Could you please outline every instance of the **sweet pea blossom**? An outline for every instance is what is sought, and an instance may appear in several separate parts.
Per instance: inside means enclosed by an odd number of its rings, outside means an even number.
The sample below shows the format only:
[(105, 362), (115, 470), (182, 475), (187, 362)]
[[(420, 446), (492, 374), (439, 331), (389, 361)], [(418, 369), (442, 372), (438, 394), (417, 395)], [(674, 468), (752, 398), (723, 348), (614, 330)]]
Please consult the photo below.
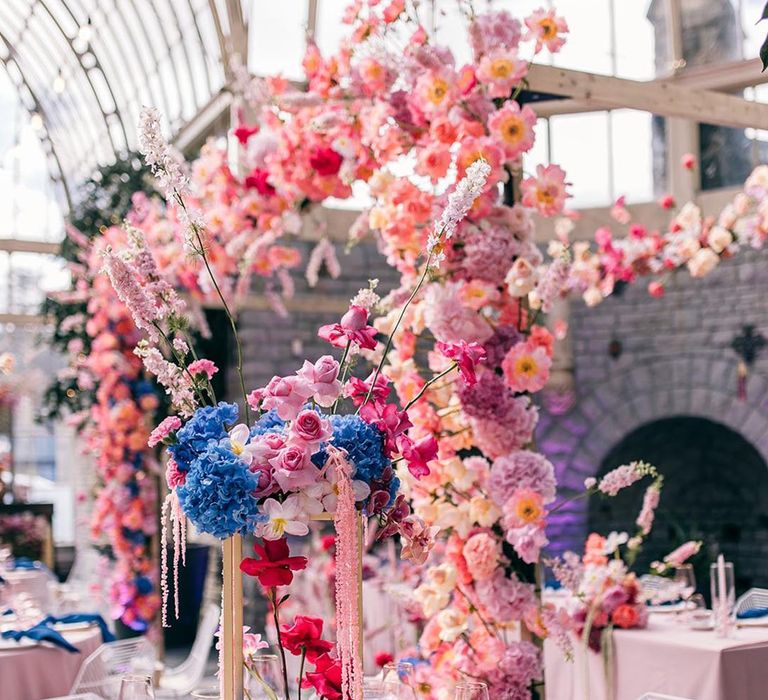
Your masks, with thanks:
[(167, 438), (181, 427), (182, 423), (179, 417), (175, 416), (168, 416), (152, 430), (147, 443), (150, 448), (154, 447)]
[(430, 470), (428, 463), (437, 458), (438, 444), (436, 438), (432, 435), (428, 435), (416, 442), (404, 435), (401, 438), (399, 444), (401, 453), (406, 461), (409, 472), (418, 479), (429, 474)]
[(308, 534), (309, 529), (305, 521), (305, 515), (302, 511), (298, 499), (295, 495), (291, 495), (282, 503), (273, 498), (267, 499), (261, 506), (261, 511), (268, 516), (268, 520), (257, 525), (255, 534), (267, 540), (280, 540), (287, 534), (301, 536)]

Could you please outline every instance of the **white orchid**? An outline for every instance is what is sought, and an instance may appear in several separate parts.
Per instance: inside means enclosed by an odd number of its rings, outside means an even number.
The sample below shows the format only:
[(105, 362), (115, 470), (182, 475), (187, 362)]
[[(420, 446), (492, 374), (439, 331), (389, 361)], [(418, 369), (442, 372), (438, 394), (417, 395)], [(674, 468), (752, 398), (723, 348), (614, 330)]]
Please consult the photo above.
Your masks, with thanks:
[(263, 503), (261, 508), (262, 512), (268, 516), (268, 520), (257, 525), (255, 534), (269, 540), (277, 540), (282, 538), (287, 534), (299, 536), (308, 535), (309, 529), (305, 520), (306, 514), (302, 509), (300, 501), (296, 495), (290, 495), (283, 503), (273, 498), (269, 498)]
[(250, 431), (247, 425), (243, 424), (238, 424), (229, 431), (229, 435), (230, 448), (234, 454), (240, 458), (244, 462), (249, 465), (253, 462), (256, 445), (255, 443), (249, 443), (250, 437)]

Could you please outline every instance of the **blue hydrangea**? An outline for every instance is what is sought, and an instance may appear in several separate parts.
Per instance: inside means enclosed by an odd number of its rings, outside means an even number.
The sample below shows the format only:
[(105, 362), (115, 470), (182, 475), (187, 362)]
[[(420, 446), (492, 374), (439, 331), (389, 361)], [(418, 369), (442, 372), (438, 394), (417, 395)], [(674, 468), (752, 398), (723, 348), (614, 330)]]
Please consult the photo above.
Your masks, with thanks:
[(227, 429), (237, 423), (240, 408), (235, 404), (220, 402), (216, 407), (207, 406), (198, 409), (187, 423), (179, 429), (176, 435), (177, 443), (169, 446), (168, 451), (174, 459), (180, 471), (188, 471), (197, 457), (205, 452), (211, 443), (218, 442), (227, 436)]
[(217, 444), (213, 444), (193, 462), (187, 474), (186, 483), (176, 489), (183, 510), (199, 531), (211, 534), (220, 539), (224, 539), (235, 534), (253, 531), (255, 524), (265, 518), (259, 512), (256, 499), (250, 494), (257, 488), (257, 479), (242, 460), (228, 449)]
[(272, 432), (282, 432), (285, 426), (285, 422), (278, 415), (276, 409), (271, 409), (263, 415), (261, 417), (250, 430), (251, 437)]
[[(364, 481), (369, 484), (380, 477), (384, 470), (390, 463), (384, 452), (384, 440), (381, 431), (375, 426), (367, 423), (358, 416), (354, 415), (331, 415), (330, 419), (333, 427), (333, 445), (347, 451), (350, 459), (356, 469), (354, 478)], [(314, 463), (320, 467), (324, 465), (326, 458), (325, 450), (321, 450), (312, 458)]]

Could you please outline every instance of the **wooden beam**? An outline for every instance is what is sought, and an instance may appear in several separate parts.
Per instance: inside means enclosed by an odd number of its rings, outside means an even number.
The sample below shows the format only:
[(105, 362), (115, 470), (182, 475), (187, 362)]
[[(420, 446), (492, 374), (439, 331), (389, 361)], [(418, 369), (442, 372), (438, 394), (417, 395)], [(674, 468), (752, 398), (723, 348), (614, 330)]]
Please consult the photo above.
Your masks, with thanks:
[(736, 91), (768, 82), (768, 72), (762, 72), (762, 65), (759, 58), (717, 64), (687, 67), (680, 71), (672, 80), (675, 84), (695, 89), (706, 89), (725, 92)]
[(52, 242), (54, 243), (40, 241), (9, 238), (11, 239), (0, 239), (0, 252), (12, 253), (17, 252), (56, 255), (59, 253), (61, 242)]
[(180, 151), (186, 155), (196, 152), (205, 142), (208, 137), (219, 131), (223, 133), (229, 127), (229, 109), (232, 102), (232, 95), (227, 89), (223, 89), (215, 95), (196, 113), (194, 117), (183, 125), (175, 135), (172, 140), (173, 145)]
[(531, 89), (563, 96), (593, 106), (594, 110), (626, 108), (639, 110), (669, 117), (679, 117), (699, 121), (705, 118), (707, 123), (740, 128), (768, 129), (768, 105), (749, 101), (742, 98), (707, 90), (696, 90), (677, 85), (675, 80), (662, 80), (646, 82), (636, 81), (537, 64), (530, 66), (528, 78)]

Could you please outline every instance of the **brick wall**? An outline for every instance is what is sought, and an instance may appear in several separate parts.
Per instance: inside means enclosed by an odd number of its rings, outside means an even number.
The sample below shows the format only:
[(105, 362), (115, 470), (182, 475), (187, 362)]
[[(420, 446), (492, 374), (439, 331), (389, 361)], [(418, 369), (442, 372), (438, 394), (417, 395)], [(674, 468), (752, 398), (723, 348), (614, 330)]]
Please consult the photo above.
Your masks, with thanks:
[[(607, 456), (633, 431), (658, 419), (686, 416), (704, 418), (727, 427), (752, 446), (762, 461), (751, 459), (748, 447), (738, 449), (739, 439), (732, 441), (730, 454), (715, 457), (723, 468), (749, 462), (749, 473), (740, 472), (739, 482), (744, 481), (754, 497), (749, 504), (742, 501), (743, 491), (716, 488), (706, 482), (696, 480), (696, 460), (681, 463), (675, 456), (695, 445), (681, 444), (668, 432), (666, 450), (675, 473), (667, 473), (668, 483), (684, 482), (711, 505), (726, 505), (733, 510), (739, 523), (749, 518), (748, 511), (768, 512), (768, 470), (765, 464), (768, 453), (768, 350), (759, 356), (749, 375), (747, 401), (737, 398), (736, 357), (729, 344), (747, 322), (768, 335), (768, 252), (746, 251), (722, 265), (704, 280), (694, 280), (684, 273), (676, 276), (663, 299), (650, 299), (641, 283), (628, 287), (623, 293), (590, 310), (577, 300), (571, 303), (570, 333), (573, 341), (576, 403), (563, 415), (542, 414), (537, 444), (555, 463), (560, 481), (566, 491), (579, 488), (585, 477), (598, 474)], [(587, 529), (588, 506), (579, 500), (552, 517), (557, 549), (582, 546)], [(611, 340), (621, 341), (623, 352), (618, 359), (609, 358), (608, 347)], [(707, 434), (694, 431), (686, 436), (684, 441), (706, 440)], [(664, 453), (655, 447), (659, 468), (666, 473)], [(760, 554), (768, 555), (767, 541)]]

